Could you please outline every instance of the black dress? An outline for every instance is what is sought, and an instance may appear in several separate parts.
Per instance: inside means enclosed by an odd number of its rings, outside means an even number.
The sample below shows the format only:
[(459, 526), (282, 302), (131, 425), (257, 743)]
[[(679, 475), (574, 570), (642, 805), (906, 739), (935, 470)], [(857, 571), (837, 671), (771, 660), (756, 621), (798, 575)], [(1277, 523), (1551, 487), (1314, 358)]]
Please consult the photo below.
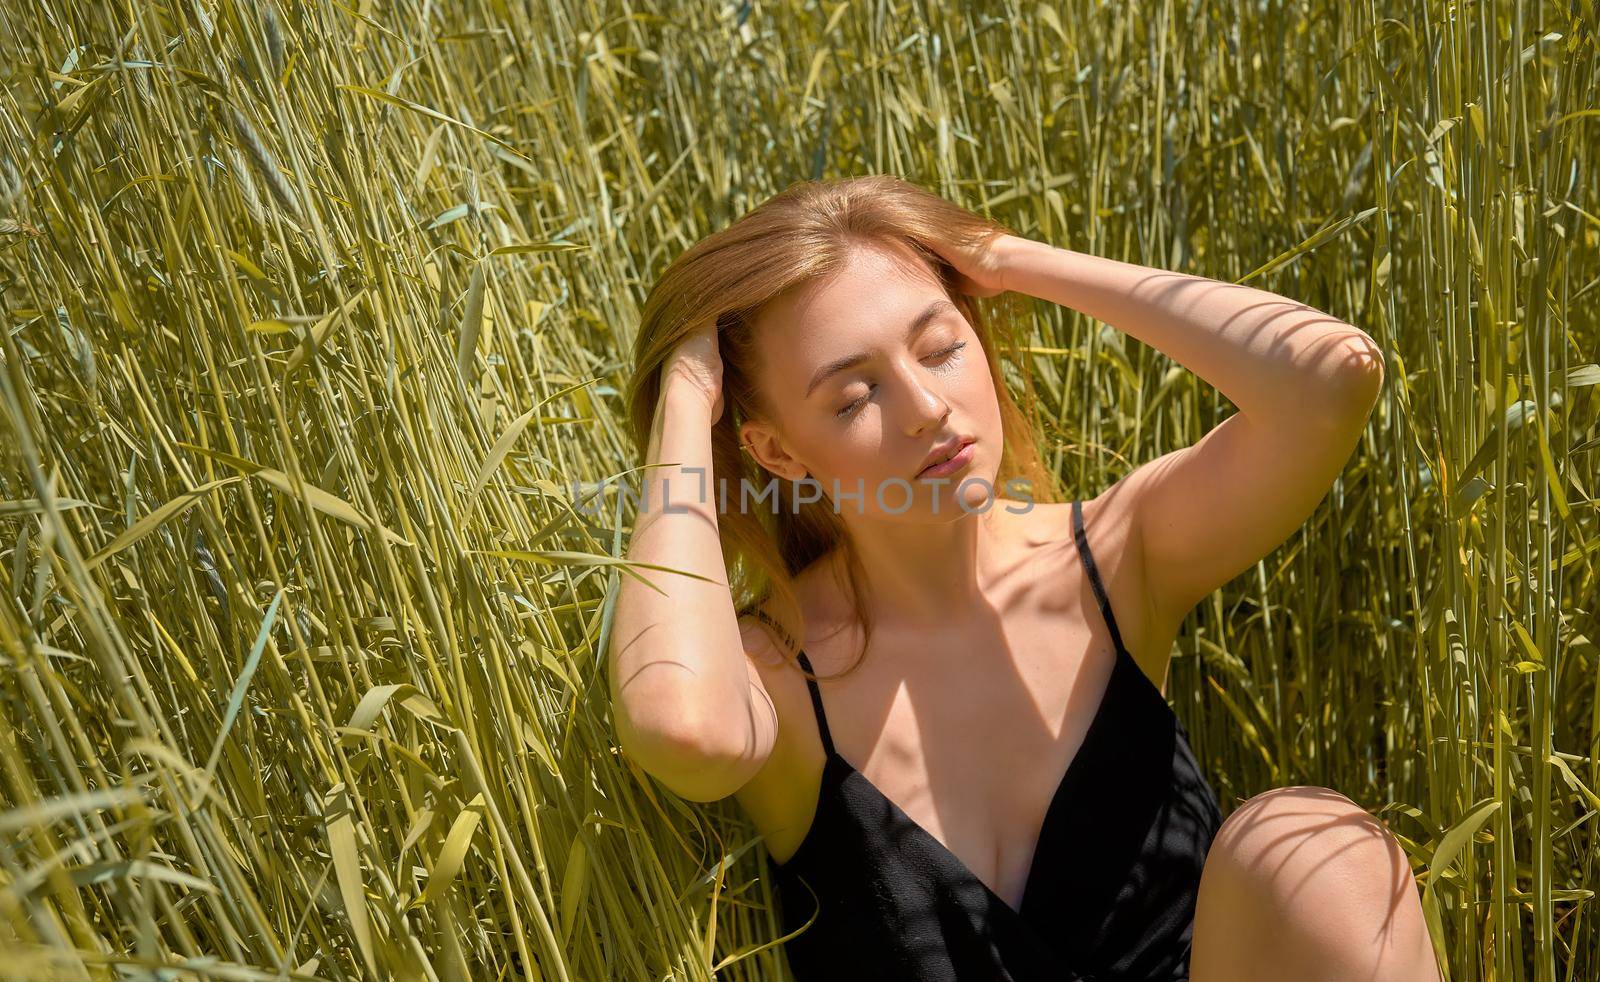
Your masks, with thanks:
[[(888, 979), (903, 980), (1187, 980), (1197, 888), (1205, 857), (1221, 820), (1219, 801), (1198, 768), (1181, 721), (1123, 645), (1083, 531), (1081, 502), (1072, 502), (1075, 545), (1116, 648), (1116, 663), (1093, 720), (1048, 806), (1019, 910), (1010, 907), (925, 828), (917, 824), (834, 749), (817, 683), (807, 680), (826, 759), (813, 823), (797, 852), (781, 865), (771, 860), (785, 935), (815, 917), (814, 923), (783, 945), (798, 980)], [(814, 674), (803, 649), (798, 661)]]

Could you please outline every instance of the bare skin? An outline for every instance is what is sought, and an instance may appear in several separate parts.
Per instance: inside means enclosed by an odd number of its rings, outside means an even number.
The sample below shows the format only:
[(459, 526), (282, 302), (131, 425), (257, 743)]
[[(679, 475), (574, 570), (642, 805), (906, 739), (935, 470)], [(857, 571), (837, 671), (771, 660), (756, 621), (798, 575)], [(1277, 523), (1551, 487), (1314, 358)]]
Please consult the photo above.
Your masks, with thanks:
[[(977, 337), (959, 314), (917, 319), (942, 292), (931, 276), (885, 250), (870, 249), (818, 287), (775, 303), (762, 314), (765, 373), (778, 419), (746, 421), (740, 437), (765, 469), (793, 480), (865, 482), (869, 493), (840, 512), (873, 587), (875, 632), (865, 666), (845, 680), (821, 683), (837, 750), (1012, 907), (1019, 905), (1045, 807), (1088, 727), (1113, 664), (1112, 645), (1074, 551), (1067, 505), (1035, 505), (1024, 514), (935, 509), (920, 481), (906, 511), (888, 514), (869, 490), (890, 478), (914, 478), (931, 451), (955, 437), (974, 439), (973, 458), (952, 481), (975, 475), (994, 482), (1001, 446), (993, 383), (974, 346)], [(1160, 349), (1222, 390), (1240, 409), (1200, 440), (1137, 468), (1084, 504), (1085, 528), (1125, 645), (1162, 692), (1175, 636), (1192, 605), (1274, 549), (1306, 520), (1352, 452), (1377, 393), (1382, 364), (1370, 339), (1349, 324), (1274, 294), (1088, 256), (1009, 236), (984, 251), (948, 256), (977, 296), (1012, 289), (1078, 309)], [(1392, 837), (1354, 804), (1327, 789), (1276, 790), (1253, 798), (1232, 813), (1208, 856), (1198, 898), (1193, 974), (1195, 980), (1304, 978), (1425, 979), (1432, 961), (1414, 884)], [(656, 775), (699, 801), (735, 794), (781, 863), (802, 843), (815, 811), (824, 756), (803, 677), (755, 619), (736, 621), (743, 659), (682, 645), (665, 658), (642, 647), (653, 624), (662, 639), (724, 633), (720, 610), (687, 616), (638, 592), (617, 604), (626, 676), (617, 699)], [(798, 577), (807, 655), (822, 676), (846, 667), (857, 642), (826, 556)], [(717, 417), (720, 364), (699, 339), (680, 376), (692, 384), (663, 389), (677, 419), (663, 437), (681, 460), (703, 448), (685, 434)], [(703, 524), (658, 521), (696, 549), (696, 570), (719, 562)], [(858, 350), (867, 358), (810, 389), (818, 369)], [(637, 558), (682, 561), (664, 545)], [(639, 681), (648, 667), (659, 674), (655, 695)], [(1029, 761), (1026, 768), (996, 769), (995, 759)]]
[(1441, 974), (1424, 921), (1417, 886), (1402, 848), (1380, 821), (1342, 794), (1320, 786), (1276, 788), (1253, 796), (1228, 815), (1208, 853), (1198, 893), (1191, 964), (1192, 982), (1294, 978), (1311, 982), (1366, 982), (1380, 980), (1436, 981)]
[[(920, 624), (878, 623), (864, 667), (844, 679), (821, 682), (835, 746), (841, 754), (1014, 908), (1019, 906), (1044, 813), (1060, 779), (1080, 745), (1112, 671), (1116, 654), (1071, 540), (1069, 504), (1036, 504), (1028, 515), (1007, 515), (996, 526), (992, 566), (983, 578), (983, 610)], [(802, 674), (786, 661), (759, 620), (741, 619), (747, 643), (779, 715), (779, 740), (765, 767), (735, 794), (779, 862), (789, 859), (804, 837), (815, 809), (825, 757)], [(1086, 533), (1130, 653), (1157, 643), (1134, 598), (1139, 576), (1125, 547), (1127, 525), (1104, 520), (1117, 498), (1108, 496), (1084, 504)], [(854, 657), (854, 634), (822, 627), (839, 622), (846, 603), (820, 561), (800, 576), (799, 589), (808, 624), (807, 655), (818, 675), (841, 671)], [(1025, 770), (995, 768), (996, 759), (1035, 762)]]

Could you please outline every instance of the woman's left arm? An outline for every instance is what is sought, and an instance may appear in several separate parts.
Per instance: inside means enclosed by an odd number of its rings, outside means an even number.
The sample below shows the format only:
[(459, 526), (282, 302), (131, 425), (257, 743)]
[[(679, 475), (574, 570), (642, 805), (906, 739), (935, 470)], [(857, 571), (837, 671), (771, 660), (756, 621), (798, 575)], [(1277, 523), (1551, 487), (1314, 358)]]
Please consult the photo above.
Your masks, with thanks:
[(1373, 338), (1350, 324), (1309, 306), (1260, 289), (1088, 255), (1008, 235), (994, 245), (998, 286), (1076, 309), (1157, 348), (1224, 393), (1239, 409), (1195, 443), (1144, 463), (1117, 483), (1127, 495), (1153, 610), (1164, 619), (1179, 620), (1199, 601), (1280, 545), (1309, 517), (1351, 455), (1381, 389), (1383, 357)]

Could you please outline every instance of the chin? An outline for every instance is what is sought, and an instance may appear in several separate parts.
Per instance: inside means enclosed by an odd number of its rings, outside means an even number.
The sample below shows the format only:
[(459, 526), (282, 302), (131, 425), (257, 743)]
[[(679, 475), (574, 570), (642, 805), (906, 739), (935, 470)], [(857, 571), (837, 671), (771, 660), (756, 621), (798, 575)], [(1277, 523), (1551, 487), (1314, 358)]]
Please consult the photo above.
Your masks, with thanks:
[(996, 469), (984, 466), (984, 461), (974, 460), (971, 466), (962, 471), (944, 478), (946, 483), (935, 486), (919, 484), (914, 506), (898, 516), (885, 515), (890, 518), (899, 517), (917, 521), (938, 523), (979, 515), (998, 506), (1002, 490), (996, 482)]
[[(944, 507), (939, 517), (943, 518), (960, 517), (970, 514), (978, 514), (997, 506), (1001, 490), (997, 485), (994, 473), (972, 473), (970, 471), (956, 476), (940, 503)], [(969, 510), (962, 510), (960, 501), (965, 501)]]

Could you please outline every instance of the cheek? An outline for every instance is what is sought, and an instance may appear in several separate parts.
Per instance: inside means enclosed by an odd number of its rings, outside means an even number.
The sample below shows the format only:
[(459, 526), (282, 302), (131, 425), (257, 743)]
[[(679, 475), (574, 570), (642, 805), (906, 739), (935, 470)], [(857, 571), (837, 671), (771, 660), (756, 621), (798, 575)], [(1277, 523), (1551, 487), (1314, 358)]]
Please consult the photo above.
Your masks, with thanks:
[(831, 495), (835, 480), (844, 491), (854, 491), (859, 479), (869, 491), (876, 483), (894, 474), (894, 451), (886, 445), (886, 436), (880, 419), (861, 419), (850, 425), (819, 425), (806, 434), (805, 445), (800, 451), (811, 477), (821, 483), (826, 493)]
[(853, 478), (860, 476), (872, 479), (884, 471), (889, 452), (885, 445), (885, 435), (880, 425), (873, 425), (868, 421), (861, 421), (856, 425), (839, 427), (831, 438), (820, 441), (816, 449), (816, 459), (824, 475)]
[(983, 442), (983, 458), (975, 473), (982, 472), (985, 479), (992, 482), (1000, 466), (1003, 449), (1003, 431), (999, 400), (993, 380), (985, 365), (980, 365), (975, 377), (964, 380), (963, 404), (968, 413), (966, 422)]
[[(994, 381), (985, 362), (980, 358), (963, 374), (961, 382), (961, 398), (963, 407), (968, 411), (971, 424), (984, 428), (980, 435), (997, 435), (1000, 418), (999, 403)], [(988, 431), (990, 427), (996, 428), (993, 434)]]

